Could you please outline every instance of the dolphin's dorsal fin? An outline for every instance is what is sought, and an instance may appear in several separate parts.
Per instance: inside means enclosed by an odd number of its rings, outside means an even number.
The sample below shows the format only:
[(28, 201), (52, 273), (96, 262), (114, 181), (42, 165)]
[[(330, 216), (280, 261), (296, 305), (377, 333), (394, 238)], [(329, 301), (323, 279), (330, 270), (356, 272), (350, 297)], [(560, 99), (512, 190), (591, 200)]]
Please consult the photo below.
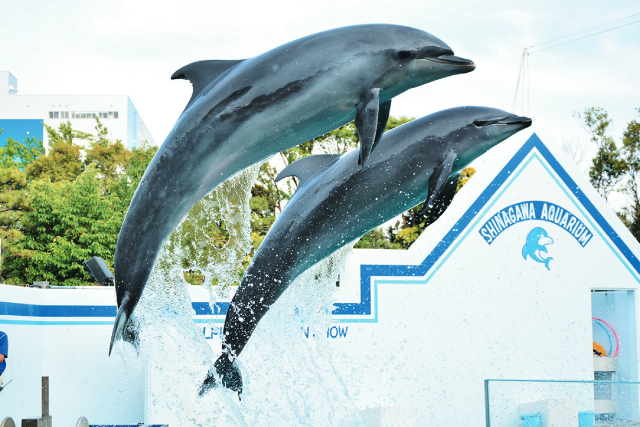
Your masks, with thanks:
[(185, 66), (176, 71), (171, 77), (172, 80), (179, 79), (185, 79), (191, 82), (193, 87), (193, 94), (189, 101), (185, 110), (199, 97), (204, 89), (212, 82), (225, 74), (244, 60), (205, 60), (192, 63)]
[(423, 207), (422, 214), (429, 212), (426, 221), (427, 226), (436, 221), (449, 206), (457, 190), (458, 176), (453, 177), (449, 177), (456, 155), (450, 151), (443, 161), (433, 172), (429, 180), (429, 188), (428, 195)]
[(289, 165), (279, 173), (275, 180), (277, 182), (286, 177), (295, 176), (299, 181), (298, 188), (300, 187), (337, 158), (342, 156), (338, 154), (322, 154), (318, 155), (308, 156), (294, 162)]

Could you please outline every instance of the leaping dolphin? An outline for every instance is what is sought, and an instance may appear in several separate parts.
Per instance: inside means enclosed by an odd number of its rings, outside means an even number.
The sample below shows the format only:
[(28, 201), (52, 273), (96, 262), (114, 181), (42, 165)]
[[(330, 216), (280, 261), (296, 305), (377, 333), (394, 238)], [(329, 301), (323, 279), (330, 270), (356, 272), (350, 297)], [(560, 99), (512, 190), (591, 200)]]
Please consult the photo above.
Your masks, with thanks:
[(253, 258), (233, 298), (225, 320), (223, 352), (209, 372), (200, 390), (200, 394), (217, 385), (220, 379), (224, 386), (240, 393), (242, 389), (241, 374), (234, 361), (240, 354), (260, 320), (290, 284), (302, 273), (343, 246), (421, 202), (429, 207), (427, 223), (433, 223), (450, 204), (457, 189), (458, 174), (480, 155), (507, 138), (531, 124), (531, 119), (514, 115), (501, 110), (483, 107), (460, 107), (439, 112), (405, 124), (384, 134), (364, 169), (360, 167), (356, 150), (343, 155), (318, 155), (306, 157), (291, 164), (278, 175), (276, 180), (295, 175), (299, 180), (298, 189), (272, 227)]
[(355, 119), (360, 139), (360, 163), (365, 166), (387, 122), (392, 98), (410, 89), (441, 78), (471, 71), (476, 67), (472, 61), (453, 56), (453, 51), (441, 40), (421, 30), (395, 25), (360, 25), (327, 31), (299, 39), (247, 60), (195, 62), (176, 71), (171, 79), (188, 79), (193, 85), (193, 94), (186, 108), (147, 169), (135, 193), (118, 237), (114, 263), (118, 309), (109, 350), (120, 337), (141, 295), (157, 257), (165, 241), (195, 203), (230, 176), (274, 154), (329, 132)]

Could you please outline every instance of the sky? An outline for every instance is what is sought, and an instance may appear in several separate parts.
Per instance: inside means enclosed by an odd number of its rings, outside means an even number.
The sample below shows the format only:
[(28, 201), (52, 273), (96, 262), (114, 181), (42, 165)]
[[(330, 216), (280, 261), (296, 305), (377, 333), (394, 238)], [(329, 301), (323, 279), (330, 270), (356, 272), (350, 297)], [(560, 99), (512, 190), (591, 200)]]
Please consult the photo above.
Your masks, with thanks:
[[(125, 94), (130, 97), (157, 143), (164, 141), (191, 96), (191, 85), (185, 80), (169, 80), (174, 71), (191, 62), (207, 59), (240, 59), (252, 57), (289, 41), (317, 32), (347, 25), (370, 23), (400, 24), (425, 30), (446, 42), (458, 56), (472, 59), (478, 67), (474, 72), (437, 81), (409, 91), (393, 99), (391, 115), (420, 117), (442, 109), (464, 105), (482, 105), (512, 111), (517, 80), (523, 48), (638, 13), (640, 5), (637, 1), (552, 1), (522, 2), (495, 0), (473, 1), (410, 1), (348, 0), (298, 1), (278, 0), (246, 2), (183, 0), (179, 2), (122, 0), (94, 1), (26, 1), (0, 0), (0, 70), (9, 70), (18, 80), (18, 94)], [(586, 143), (590, 137), (573, 113), (595, 105), (607, 109), (613, 121), (611, 134), (619, 139), (627, 122), (639, 116), (640, 103), (640, 23), (529, 55), (529, 102), (523, 113), (535, 119), (532, 129), (546, 141)], [(523, 114), (520, 102), (514, 113)], [(638, 15), (621, 23), (640, 19)]]

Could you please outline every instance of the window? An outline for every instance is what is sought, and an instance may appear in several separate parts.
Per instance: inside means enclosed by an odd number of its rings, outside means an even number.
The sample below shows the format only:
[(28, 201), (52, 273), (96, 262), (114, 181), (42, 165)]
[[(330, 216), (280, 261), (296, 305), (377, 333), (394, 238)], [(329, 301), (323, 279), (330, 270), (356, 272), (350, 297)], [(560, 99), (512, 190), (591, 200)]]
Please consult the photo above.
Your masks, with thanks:
[[(118, 111), (103, 111), (101, 112), (71, 112), (71, 118), (78, 119), (89, 119), (97, 117), (101, 119), (109, 119), (118, 118)], [(69, 113), (65, 112), (67, 119)]]

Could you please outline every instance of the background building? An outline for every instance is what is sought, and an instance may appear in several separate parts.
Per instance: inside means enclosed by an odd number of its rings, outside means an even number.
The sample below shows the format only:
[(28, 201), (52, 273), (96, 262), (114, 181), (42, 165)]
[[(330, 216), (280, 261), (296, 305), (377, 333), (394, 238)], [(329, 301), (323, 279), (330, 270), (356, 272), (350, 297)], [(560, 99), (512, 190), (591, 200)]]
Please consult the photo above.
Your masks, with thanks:
[(3, 132), (0, 136), (0, 146), (6, 144), (6, 139), (11, 138), (21, 141), (28, 137), (35, 137), (43, 140), (44, 145), (48, 148), (48, 138), (43, 124), (57, 128), (61, 123), (69, 121), (75, 130), (91, 133), (95, 133), (94, 128), (96, 124), (94, 117), (98, 117), (108, 130), (110, 139), (119, 140), (129, 149), (139, 145), (146, 140), (151, 146), (156, 144), (135, 107), (127, 95), (18, 95), (17, 90), (17, 78), (7, 71), (0, 71), (0, 128)]

